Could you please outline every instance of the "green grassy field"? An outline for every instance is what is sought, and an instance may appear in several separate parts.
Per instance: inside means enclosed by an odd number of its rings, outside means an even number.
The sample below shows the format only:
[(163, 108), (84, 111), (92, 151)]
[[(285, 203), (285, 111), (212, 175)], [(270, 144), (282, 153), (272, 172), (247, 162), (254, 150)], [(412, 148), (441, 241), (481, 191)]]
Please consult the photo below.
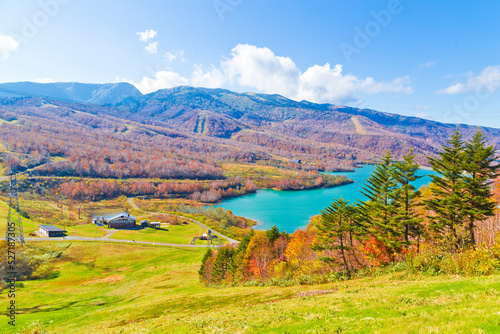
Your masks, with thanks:
[[(8, 204), (2, 201), (0, 201), (0, 236), (4, 237), (5, 235), (6, 228), (6, 224), (8, 212)], [(38, 223), (35, 222), (29, 219), (21, 218), (23, 224), (23, 228), (25, 236), (28, 237), (28, 234), (37, 230), (38, 230)]]
[[(60, 277), (46, 280), (24, 282), (17, 295), (18, 314), (16, 330), (21, 333), (284, 333), (500, 333), (500, 276), (478, 277), (479, 278), (405, 276), (401, 273), (316, 286), (272, 287), (237, 287), (218, 289), (204, 287), (198, 281), (196, 273), (204, 250), (135, 245), (75, 242), (66, 249), (56, 264)], [(0, 324), (0, 331), (7, 334), (10, 330), (5, 319)], [(0, 298), (0, 307), (5, 308), (8, 300), (4, 291)], [(32, 325), (30, 330), (19, 329)]]
[(201, 227), (193, 223), (178, 225), (171, 225), (167, 227), (163, 225), (162, 229), (157, 229), (151, 228), (136, 230), (121, 230), (115, 233), (111, 238), (115, 239), (130, 240), (153, 242), (171, 243), (180, 244), (189, 244), (194, 237), (201, 235), (201, 233), (205, 233)]
[[(106, 235), (107, 231), (106, 227), (100, 227), (93, 224), (84, 224), (86, 225), (81, 225), (66, 227), (67, 235), (76, 236), (96, 238), (98, 238), (102, 237)], [(62, 226), (58, 226), (61, 227), (62, 229)]]

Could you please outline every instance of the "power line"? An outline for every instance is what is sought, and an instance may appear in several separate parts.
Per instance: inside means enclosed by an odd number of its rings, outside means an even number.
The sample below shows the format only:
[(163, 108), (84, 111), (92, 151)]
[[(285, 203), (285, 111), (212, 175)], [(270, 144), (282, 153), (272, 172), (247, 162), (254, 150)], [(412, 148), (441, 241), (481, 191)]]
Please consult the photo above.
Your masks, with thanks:
[(8, 244), (17, 242), (21, 245), (25, 244), (23, 229), (22, 221), (20, 216), (20, 212), (18, 192), (18, 185), (17, 176), (12, 169), (11, 165), (11, 170), (9, 190), (9, 205), (8, 210), (7, 223), (5, 235), (5, 239)]

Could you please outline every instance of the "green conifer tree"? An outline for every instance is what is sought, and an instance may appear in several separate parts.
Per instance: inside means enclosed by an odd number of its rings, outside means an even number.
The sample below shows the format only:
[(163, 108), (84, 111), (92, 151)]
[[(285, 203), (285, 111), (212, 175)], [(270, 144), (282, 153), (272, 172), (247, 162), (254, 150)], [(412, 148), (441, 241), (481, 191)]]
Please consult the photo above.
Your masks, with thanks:
[(433, 170), (439, 174), (431, 176), (432, 182), (431, 187), (432, 195), (430, 199), (425, 202), (426, 208), (434, 213), (429, 218), (431, 222), (431, 227), (437, 235), (439, 239), (444, 241), (446, 247), (451, 251), (456, 250), (464, 246), (464, 240), (461, 231), (467, 218), (465, 209), (466, 205), (465, 200), (466, 193), (464, 177), (464, 145), (461, 134), (456, 130), (455, 132), (442, 148), (438, 158), (428, 158)]
[[(353, 213), (352, 206), (342, 198), (340, 198), (331, 203), (328, 207), (321, 211), (321, 221), (318, 225), (318, 241), (313, 247), (313, 249), (318, 251), (335, 250), (339, 252), (344, 267), (350, 279), (351, 276), (351, 269), (347, 257), (347, 253), (352, 247), (352, 241), (350, 242), (349, 237), (353, 227), (351, 214)], [(332, 264), (336, 261), (336, 257), (328, 257), (324, 256), (320, 259), (326, 263)]]
[(224, 246), (219, 249), (215, 258), (212, 266), (212, 270), (211, 274), (213, 281), (219, 283), (223, 281), (227, 278), (228, 272), (231, 265), (232, 258), (235, 251), (229, 246)]
[(212, 250), (208, 247), (207, 250), (204, 255), (200, 269), (198, 271), (200, 281), (207, 283), (209, 283), (210, 280), (207, 274), (208, 269), (212, 269), (211, 268), (207, 268), (212, 264), (208, 262), (212, 259), (213, 254)]
[(382, 243), (385, 244), (392, 254), (400, 251), (404, 244), (403, 234), (395, 218), (396, 214), (396, 209), (395, 192), (397, 188), (397, 183), (394, 177), (394, 168), (390, 151), (382, 159), (381, 163), (377, 165), (375, 170), (365, 183), (361, 193), (365, 195), (368, 199), (363, 206), (365, 220), (365, 225), (369, 234)]
[(492, 186), (493, 181), (498, 175), (500, 165), (495, 161), (498, 159), (494, 146), (487, 146), (487, 138), (479, 129), (465, 146), (465, 150), (464, 168), (466, 175), (465, 179), (466, 197), (466, 206), (464, 210), (467, 217), (467, 229), (469, 233), (469, 242), (475, 247), (476, 241), (474, 229), (475, 229), (475, 223), (495, 214), (495, 210), (497, 205), (493, 199)]
[(251, 240), (255, 234), (254, 230), (251, 230), (249, 234), (242, 239), (234, 253), (234, 255), (230, 265), (229, 272), (235, 281), (241, 280), (244, 276), (245, 267), (244, 260), (247, 249), (249, 244)]
[(270, 242), (272, 243), (276, 240), (281, 236), (281, 232), (280, 232), (279, 228), (275, 227), (277, 226), (275, 224), (272, 228), (266, 231), (266, 234)]
[(395, 201), (396, 207), (395, 219), (400, 227), (404, 232), (404, 239), (407, 246), (410, 242), (409, 237), (417, 238), (417, 246), (420, 245), (418, 241), (422, 230), (421, 224), (423, 219), (418, 217), (416, 212), (417, 204), (417, 200), (420, 195), (419, 191), (411, 183), (423, 177), (417, 175), (420, 168), (419, 164), (415, 162), (415, 156), (411, 149), (408, 154), (404, 156), (402, 161), (395, 162), (393, 165), (393, 177), (397, 184), (393, 197)]

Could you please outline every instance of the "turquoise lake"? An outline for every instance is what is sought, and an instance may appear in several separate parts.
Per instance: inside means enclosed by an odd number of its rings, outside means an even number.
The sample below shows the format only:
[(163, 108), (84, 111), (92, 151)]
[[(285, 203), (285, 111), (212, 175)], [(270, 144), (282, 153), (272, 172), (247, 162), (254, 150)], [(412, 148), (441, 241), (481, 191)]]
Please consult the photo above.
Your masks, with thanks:
[[(333, 175), (344, 175), (356, 183), (325, 189), (321, 189), (298, 191), (258, 190), (256, 193), (223, 201), (216, 206), (231, 210), (235, 215), (253, 219), (260, 224), (254, 228), (265, 230), (275, 225), (279, 228), (288, 232), (292, 232), (299, 228), (305, 228), (312, 216), (319, 214), (321, 210), (330, 204), (334, 199), (342, 197), (354, 203), (357, 199), (362, 200), (366, 199), (359, 191), (362, 187), (364, 182), (374, 169), (374, 165), (366, 165), (361, 168), (357, 168), (354, 172), (345, 172), (327, 173)], [(430, 183), (431, 179), (429, 175), (435, 173), (431, 170), (420, 169), (420, 174), (425, 176), (418, 180), (414, 184), (417, 188), (423, 185)]]

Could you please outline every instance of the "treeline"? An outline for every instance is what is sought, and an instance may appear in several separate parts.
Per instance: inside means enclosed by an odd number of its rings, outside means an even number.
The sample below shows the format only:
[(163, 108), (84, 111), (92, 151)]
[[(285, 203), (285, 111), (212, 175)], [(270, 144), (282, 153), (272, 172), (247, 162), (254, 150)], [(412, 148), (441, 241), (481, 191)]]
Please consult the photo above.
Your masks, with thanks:
[(142, 210), (153, 212), (165, 212), (176, 213), (202, 222), (211, 228), (231, 238), (240, 239), (249, 234), (250, 230), (248, 228), (257, 224), (254, 221), (241, 216), (236, 216), (230, 211), (219, 207), (205, 206), (192, 206), (177, 202), (171, 203), (167, 203), (160, 201), (152, 201), (137, 199), (136, 202)]
[(63, 131), (53, 124), (42, 124), (38, 126), (29, 126), (26, 131), (20, 131), (19, 126), (7, 124), (2, 126), (0, 134), (0, 140), (8, 150), (14, 152), (11, 157), (18, 160), (17, 165), (23, 164), (29, 168), (44, 164), (32, 171), (32, 175), (51, 176), (67, 176), (105, 178), (160, 178), (183, 179), (223, 179), (222, 169), (216, 165), (203, 158), (199, 159), (195, 154), (190, 155), (170, 149), (171, 142), (165, 145), (165, 137), (159, 135), (153, 142), (147, 135), (143, 134), (127, 138), (116, 133), (108, 133), (94, 129), (86, 132), (84, 128)]
[(206, 182), (188, 181), (182, 182), (158, 182), (142, 180), (128, 181), (108, 180), (86, 181), (71, 181), (62, 183), (59, 189), (61, 194), (72, 200), (97, 200), (108, 199), (123, 196), (133, 196), (146, 195), (159, 198), (188, 197), (192, 199), (207, 203), (213, 203), (223, 198), (227, 198), (251, 193), (256, 191), (256, 185), (250, 180), (242, 180), (238, 177), (230, 180), (219, 180), (208, 183)]
[(328, 187), (350, 183), (352, 182), (344, 176), (336, 176), (326, 175), (318, 176), (318, 173), (314, 172), (301, 172), (296, 178), (290, 179), (275, 180), (270, 183), (268, 187), (273, 188), (280, 190), (297, 190), (312, 189), (324, 187)]
[(353, 204), (338, 198), (321, 212), (321, 218), (304, 231), (299, 230), (289, 235), (274, 228), (266, 232), (257, 231), (248, 236), (238, 246), (230, 245), (215, 251), (207, 251), (199, 272), (201, 281), (207, 284), (237, 284), (252, 281), (277, 283), (285, 281), (304, 282), (323, 281), (332, 275), (342, 274), (348, 279), (364, 268), (385, 266), (394, 263), (401, 263), (409, 270), (437, 273), (441, 272), (472, 275), (487, 274), (500, 270), (500, 234), (496, 244), (479, 244), (476, 235), (477, 225), (486, 219), (495, 215), (497, 203), (494, 198), (492, 184), (498, 176), (499, 166), (494, 146), (488, 146), (484, 135), (478, 131), (467, 143), (457, 131), (443, 147), (438, 157), (428, 159), (435, 173), (429, 186), (422, 194), (412, 183), (420, 178), (418, 171), (420, 167), (411, 151), (402, 161), (393, 161), (389, 151), (365, 183), (361, 192), (368, 198)]
[[(339, 134), (321, 133), (311, 132), (306, 134), (275, 124), (269, 128), (263, 125), (263, 130), (271, 132), (241, 132), (231, 138), (220, 138), (198, 135), (181, 127), (153, 119), (134, 121), (134, 117), (121, 110), (117, 114), (115, 109), (64, 103), (33, 98), (0, 99), (3, 108), (0, 112), (0, 118), (7, 121), (1, 123), (0, 140), (25, 169), (43, 165), (35, 170), (40, 175), (115, 178), (177, 178), (219, 179), (222, 174), (218, 164), (222, 162), (234, 162), (261, 163), (299, 170), (333, 171), (338, 169), (351, 170), (356, 161), (372, 161), (376, 155), (375, 147), (392, 147), (399, 158), (407, 148), (406, 142), (394, 147), (393, 139), (390, 146), (378, 136), (355, 136), (349, 135), (345, 138), (338, 138)], [(308, 164), (292, 164), (273, 161), (273, 156), (302, 159)], [(427, 146), (417, 149), (427, 152), (433, 148)], [(410, 144), (415, 147), (423, 144), (416, 141)], [(362, 144), (362, 150), (356, 147)]]

